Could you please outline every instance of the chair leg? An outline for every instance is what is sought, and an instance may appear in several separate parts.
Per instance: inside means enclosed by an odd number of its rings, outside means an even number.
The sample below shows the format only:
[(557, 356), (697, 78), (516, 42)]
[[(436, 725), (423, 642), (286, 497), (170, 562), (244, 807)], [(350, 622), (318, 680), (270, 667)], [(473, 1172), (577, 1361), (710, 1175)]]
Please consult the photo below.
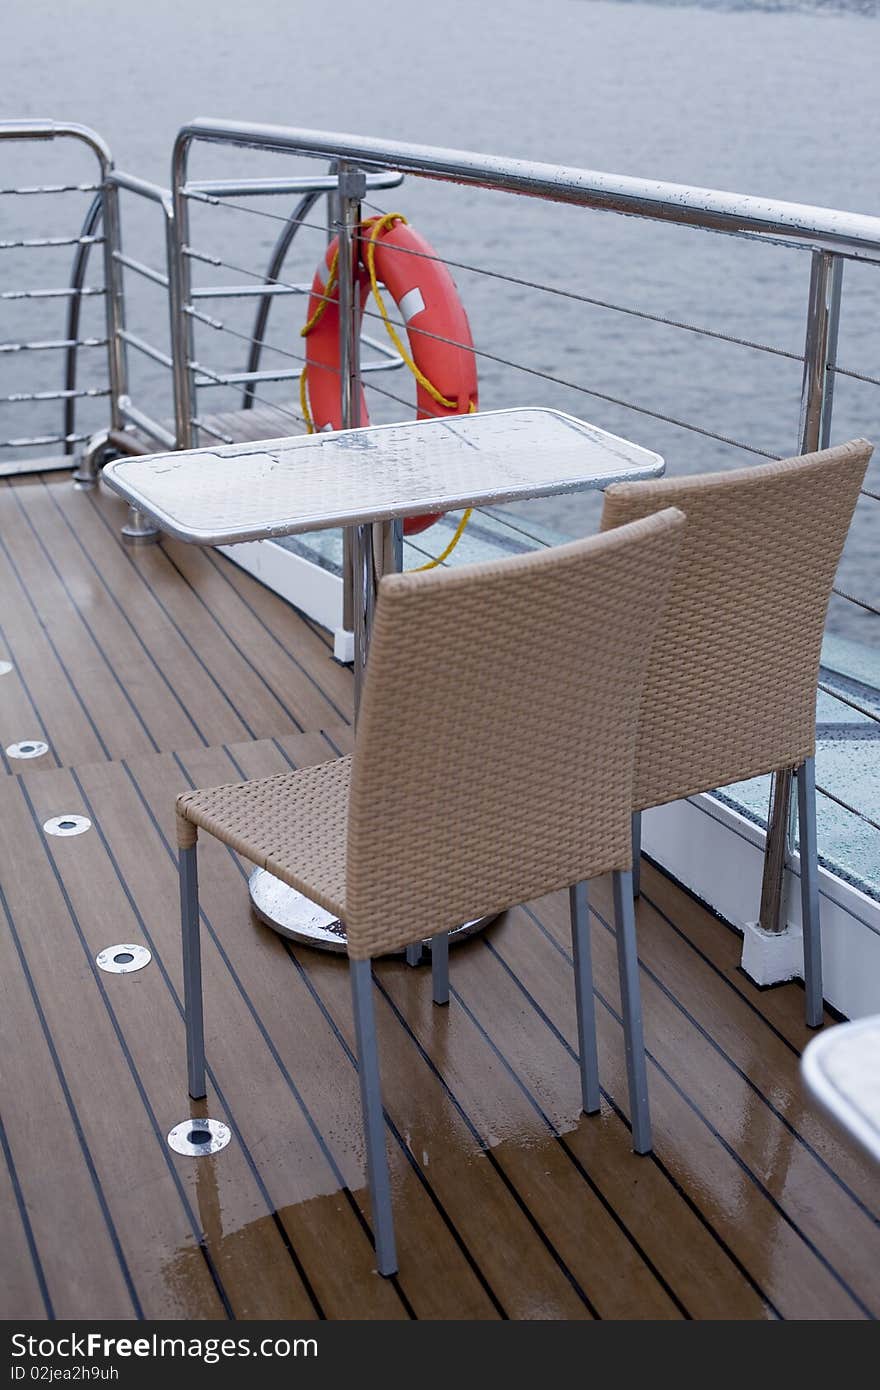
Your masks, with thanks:
[(384, 1125), (375, 1025), (371, 960), (350, 960), (350, 967), (360, 1086), (367, 1157), (367, 1163), (375, 1236), (375, 1244), (378, 1272), (386, 1277), (394, 1274), (398, 1268), (394, 1234), (389, 1171), (385, 1144)]
[(570, 887), (569, 891), (578, 1035), (578, 1045), (583, 1111), (589, 1114), (598, 1112), (600, 1108), (600, 1096), (595, 1006), (593, 987), (587, 881), (582, 881)]
[(644, 1040), (643, 1035), (636, 934), (631, 876), (629, 872), (616, 871), (613, 875), (613, 889), (619, 975), (634, 1152), (641, 1154), (649, 1152), (652, 1146)]
[(814, 758), (810, 757), (796, 771), (798, 806), (798, 819), (804, 959), (805, 1003), (806, 1024), (811, 1027), (820, 1027), (824, 1021), (818, 877), (815, 772)]
[(185, 1013), (189, 1094), (194, 1099), (205, 1098), (206, 1088), (201, 967), (199, 901), (197, 867), (197, 845), (179, 849), (179, 875), (184, 984), (184, 1007)]
[(421, 962), (423, 951), (423, 947), (421, 942), (416, 942), (405, 947), (405, 957), (407, 965), (411, 967), (418, 967)]
[(641, 829), (642, 812), (634, 812), (631, 818), (632, 864), (633, 898), (638, 898), (640, 894)]
[(448, 932), (442, 932), (434, 935), (431, 939), (432, 987), (433, 1002), (437, 1005), (449, 1005), (449, 937)]

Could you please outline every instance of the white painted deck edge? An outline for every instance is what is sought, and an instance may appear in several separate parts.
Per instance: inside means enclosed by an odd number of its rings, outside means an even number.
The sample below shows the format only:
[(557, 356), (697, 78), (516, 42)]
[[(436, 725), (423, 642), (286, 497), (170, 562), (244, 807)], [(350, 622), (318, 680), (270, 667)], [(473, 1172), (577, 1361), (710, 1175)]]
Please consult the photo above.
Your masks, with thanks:
[[(702, 795), (644, 812), (642, 825), (643, 851), (741, 933), (757, 916), (760, 897), (765, 831), (710, 795)], [(880, 904), (820, 867), (820, 909), (822, 934), (824, 995), (827, 1002), (851, 1019), (880, 1012)], [(798, 855), (792, 855), (787, 865), (783, 894), (783, 909), (786, 920), (799, 932), (801, 924)]]
[[(670, 874), (743, 934), (758, 915), (765, 834), (761, 828), (711, 796), (699, 796), (646, 812), (643, 817), (643, 848)], [(820, 869), (821, 911), (825, 999), (850, 1019), (880, 1012), (880, 904), (824, 869)], [(220, 547), (223, 552), (249, 573), (334, 634), (336, 648), (344, 657), (351, 641), (342, 627), (342, 579), (270, 540)], [(783, 903), (787, 921), (800, 928), (799, 859), (793, 855), (786, 871)]]

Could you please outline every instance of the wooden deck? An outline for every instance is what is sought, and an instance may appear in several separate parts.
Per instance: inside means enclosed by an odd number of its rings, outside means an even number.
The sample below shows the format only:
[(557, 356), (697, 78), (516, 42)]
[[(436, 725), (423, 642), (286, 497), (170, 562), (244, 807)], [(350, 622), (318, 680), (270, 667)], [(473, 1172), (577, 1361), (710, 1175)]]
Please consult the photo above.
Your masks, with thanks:
[[(331, 757), (351, 746), (351, 674), (332, 662), (326, 636), (218, 555), (173, 544), (129, 552), (117, 537), (124, 507), (55, 476), (0, 483), (0, 655), (14, 666), (0, 681), (0, 745), (42, 736), (51, 749), (38, 763), (5, 760), (0, 775), (0, 1184), (0, 1316), (7, 1318), (864, 1318), (880, 1313), (879, 1181), (806, 1104), (798, 1077), (803, 993), (793, 985), (759, 993), (738, 970), (739, 938), (647, 865), (638, 919), (656, 1153), (639, 1159), (630, 1152), (624, 1063), (608, 884), (594, 885), (592, 926), (604, 1098), (600, 1117), (580, 1115), (566, 900), (557, 895), (510, 912), (486, 934), (454, 950), (450, 1009), (432, 1008), (427, 975), (392, 960), (378, 964), (378, 1019), (401, 1269), (393, 1281), (374, 1275), (346, 962), (290, 945), (250, 918), (244, 863), (204, 836), (201, 861), (209, 1099), (192, 1107), (186, 1094), (173, 818), (173, 796), (184, 787), (270, 773)], [(215, 1158), (182, 1159), (167, 1149), (165, 1134), (192, 1110), (228, 1121), (234, 1141)], [(132, 976), (104, 975), (93, 961), (103, 946), (134, 940), (150, 946), (152, 965)], [(49, 815), (87, 814), (94, 828), (78, 838), (51, 839), (40, 829)]]

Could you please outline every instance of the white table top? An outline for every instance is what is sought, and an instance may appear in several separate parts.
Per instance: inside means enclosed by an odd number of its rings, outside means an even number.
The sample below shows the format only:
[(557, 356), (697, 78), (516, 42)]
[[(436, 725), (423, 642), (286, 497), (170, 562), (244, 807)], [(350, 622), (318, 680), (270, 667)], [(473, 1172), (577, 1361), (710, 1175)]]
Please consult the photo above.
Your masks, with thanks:
[(880, 1015), (828, 1028), (809, 1043), (802, 1057), (802, 1071), (807, 1088), (823, 1108), (880, 1163)]
[(603, 487), (615, 481), (650, 478), (663, 473), (662, 457), (566, 414), (549, 409), (530, 407), (164, 454), (122, 458), (106, 464), (102, 475), (109, 484), (175, 538), (206, 544), (227, 544), (401, 517)]

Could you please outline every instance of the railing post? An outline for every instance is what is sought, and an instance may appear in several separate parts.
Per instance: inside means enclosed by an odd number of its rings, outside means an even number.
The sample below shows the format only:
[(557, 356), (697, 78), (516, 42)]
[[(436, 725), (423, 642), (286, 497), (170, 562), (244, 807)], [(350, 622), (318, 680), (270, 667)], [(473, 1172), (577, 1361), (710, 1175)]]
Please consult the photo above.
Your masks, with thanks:
[(167, 226), (169, 265), (169, 286), (171, 321), (171, 342), (173, 363), (176, 431), (178, 449), (188, 449), (198, 443), (193, 428), (195, 387), (192, 363), (195, 359), (194, 327), (192, 317), (187, 311), (190, 307), (192, 280), (189, 258), (184, 254), (189, 242), (189, 214), (188, 201), (183, 191), (186, 178), (189, 138), (182, 131), (175, 142), (172, 163), (172, 188), (173, 210)]
[[(814, 250), (811, 259), (811, 272), (803, 368), (800, 427), (800, 452), (807, 453), (829, 446), (833, 403), (833, 367), (836, 357), (843, 264), (842, 258), (830, 252)], [(791, 843), (793, 778), (791, 769), (776, 771), (772, 778), (759, 921), (760, 928), (775, 934), (786, 928), (781, 916), (783, 883), (786, 858)]]
[[(336, 200), (338, 214), (339, 354), (342, 428), (357, 428), (360, 424), (361, 379), (360, 374), (360, 330), (361, 314), (357, 235), (361, 217), (361, 201), (366, 191), (366, 176), (346, 162), (340, 161), (338, 168), (339, 185)], [(354, 631), (355, 705), (359, 702), (365, 664), (368, 638), (381, 563), (377, 568), (372, 524), (345, 529), (344, 535), (344, 601), (343, 626)], [(346, 583), (346, 570), (351, 574), (351, 583)]]
[(120, 430), (124, 424), (120, 409), (120, 399), (128, 394), (126, 351), (121, 334), (124, 327), (124, 307), (122, 277), (122, 268), (116, 255), (121, 251), (121, 232), (117, 186), (107, 176), (108, 170), (104, 178), (102, 191), (103, 211), (105, 301), (106, 327), (108, 343), (108, 370), (110, 389), (111, 429)]

